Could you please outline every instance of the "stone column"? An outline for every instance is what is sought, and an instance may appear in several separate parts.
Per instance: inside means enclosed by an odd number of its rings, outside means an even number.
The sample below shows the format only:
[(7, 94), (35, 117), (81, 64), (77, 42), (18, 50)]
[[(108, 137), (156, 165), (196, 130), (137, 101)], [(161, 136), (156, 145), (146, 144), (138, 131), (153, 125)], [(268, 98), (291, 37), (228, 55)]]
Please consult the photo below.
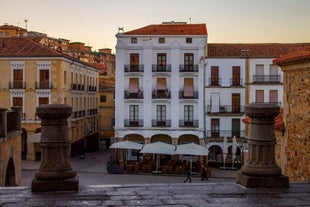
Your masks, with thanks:
[(70, 141), (68, 135), (68, 125), (67, 118), (72, 114), (72, 109), (70, 106), (61, 104), (47, 104), (37, 107), (37, 113), (39, 118), (41, 118), (41, 140), (40, 144), (41, 148), (41, 164), (39, 170), (35, 174), (32, 184), (32, 191), (38, 191), (42, 192), (47, 191), (78, 191), (78, 180), (76, 177), (77, 173), (73, 171), (70, 162)]
[(281, 175), (281, 168), (277, 166), (275, 159), (275, 143), (274, 120), (279, 112), (279, 107), (274, 104), (250, 104), (245, 107), (245, 114), (250, 117), (249, 133), (248, 138), (248, 159), (246, 160), (244, 165), (238, 173), (237, 176), (237, 183), (245, 186), (250, 188), (261, 187), (289, 187), (289, 182), (288, 177)]

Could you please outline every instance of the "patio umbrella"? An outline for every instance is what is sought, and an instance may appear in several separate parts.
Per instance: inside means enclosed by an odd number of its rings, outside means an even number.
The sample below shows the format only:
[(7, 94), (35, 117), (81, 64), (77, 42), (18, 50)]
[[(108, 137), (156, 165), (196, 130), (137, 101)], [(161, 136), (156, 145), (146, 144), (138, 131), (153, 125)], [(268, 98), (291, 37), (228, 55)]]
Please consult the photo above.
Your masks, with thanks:
[(188, 144), (184, 144), (178, 145), (176, 150), (174, 154), (180, 154), (191, 155), (190, 171), (191, 169), (192, 171), (192, 156), (195, 155), (203, 155), (207, 156), (209, 152), (207, 148), (203, 146), (193, 143), (186, 143)]
[(126, 163), (127, 165), (128, 149), (134, 149), (141, 150), (143, 146), (143, 145), (138, 143), (126, 140), (127, 141), (122, 141), (113, 143), (110, 147), (110, 148), (117, 149), (127, 149), (126, 158)]
[(174, 145), (162, 142), (158, 141), (160, 142), (149, 143), (151, 144), (145, 144), (143, 148), (140, 152), (141, 153), (145, 153), (156, 154), (157, 158), (156, 163), (156, 169), (155, 173), (156, 173), (160, 172), (158, 171), (159, 159), (159, 154), (167, 154), (171, 155), (174, 154), (175, 150), (175, 146)]
[(110, 148), (117, 149), (142, 149), (143, 145), (135, 142), (129, 141), (125, 140), (127, 141), (122, 141), (113, 143), (110, 147)]
[(236, 136), (233, 136), (232, 151), (232, 166), (234, 169), (234, 162), (237, 150), (237, 145)]
[(223, 156), (224, 168), (225, 170), (225, 166), (226, 158), (228, 152), (227, 141), (227, 137), (225, 136), (223, 140)]

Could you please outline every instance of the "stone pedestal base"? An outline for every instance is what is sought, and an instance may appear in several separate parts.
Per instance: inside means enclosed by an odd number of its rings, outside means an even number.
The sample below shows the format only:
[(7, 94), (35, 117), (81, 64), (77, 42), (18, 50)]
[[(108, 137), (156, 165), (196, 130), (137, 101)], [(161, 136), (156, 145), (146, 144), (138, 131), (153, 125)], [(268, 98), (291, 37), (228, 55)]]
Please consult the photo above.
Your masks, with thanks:
[(289, 178), (286, 176), (283, 175), (270, 177), (263, 176), (265, 177), (250, 176), (243, 174), (240, 170), (237, 175), (237, 177), (236, 182), (248, 188), (268, 188), (272, 187), (275, 188), (275, 187), (282, 188), (288, 188), (289, 186)]
[(37, 192), (56, 191), (78, 191), (79, 187), (79, 183), (78, 179), (74, 178), (67, 179), (63, 180), (39, 180), (35, 178), (34, 177), (31, 187), (33, 192)]

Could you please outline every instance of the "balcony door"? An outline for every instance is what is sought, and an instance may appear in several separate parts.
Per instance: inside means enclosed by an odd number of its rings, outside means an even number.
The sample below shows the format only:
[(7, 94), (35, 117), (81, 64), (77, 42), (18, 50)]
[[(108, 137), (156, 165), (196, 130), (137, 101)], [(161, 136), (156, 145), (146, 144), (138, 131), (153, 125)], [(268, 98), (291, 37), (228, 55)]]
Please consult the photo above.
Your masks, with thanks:
[(157, 78), (156, 93), (156, 97), (159, 98), (166, 98), (167, 96), (167, 83), (166, 78)]
[(139, 106), (137, 105), (130, 105), (129, 108), (129, 122), (130, 126), (139, 126)]
[(184, 67), (185, 71), (193, 71), (194, 67), (193, 65), (194, 63), (194, 54), (192, 53), (185, 53), (184, 56)]
[(164, 53), (158, 53), (157, 56), (157, 71), (166, 71), (166, 54)]
[(157, 126), (166, 126), (166, 106), (164, 105), (157, 105), (157, 116), (156, 118)]
[(130, 78), (129, 81), (129, 94), (130, 98), (138, 98), (139, 86), (139, 78)]
[(19, 89), (23, 88), (23, 70), (17, 69), (15, 70), (13, 70), (13, 85), (14, 83), (13, 88), (15, 89)]
[(235, 136), (236, 136), (236, 138), (240, 137), (240, 119), (234, 119), (233, 117), (232, 122), (232, 137)]
[(255, 93), (256, 100), (254, 101), (257, 103), (264, 103), (264, 90), (256, 90)]
[(139, 54), (137, 53), (134, 53), (130, 54), (130, 71), (134, 71), (133, 72), (135, 71), (138, 72), (139, 70)]
[(48, 89), (49, 87), (49, 80), (50, 82), (49, 74), (49, 70), (39, 70), (39, 88), (44, 89)]
[(194, 82), (193, 78), (184, 78), (184, 97), (193, 97), (194, 95)]
[(211, 66), (211, 86), (218, 86), (219, 84), (219, 67), (217, 66)]
[(235, 86), (240, 86), (240, 66), (233, 66), (232, 71), (232, 85)]
[(213, 138), (217, 138), (219, 137), (220, 121), (218, 118), (212, 118), (211, 121), (211, 137)]
[(240, 111), (240, 94), (238, 93), (233, 93), (232, 96), (232, 101), (231, 99), (232, 103), (232, 113), (239, 113)]
[(278, 105), (278, 91), (276, 90), (270, 90), (269, 93), (269, 103), (273, 103)]
[(264, 82), (264, 65), (260, 64), (258, 64), (257, 66), (256, 64), (255, 73), (256, 77), (255, 81), (258, 82)]
[(184, 108), (184, 126), (193, 126), (194, 118), (194, 106), (192, 105), (185, 105)]

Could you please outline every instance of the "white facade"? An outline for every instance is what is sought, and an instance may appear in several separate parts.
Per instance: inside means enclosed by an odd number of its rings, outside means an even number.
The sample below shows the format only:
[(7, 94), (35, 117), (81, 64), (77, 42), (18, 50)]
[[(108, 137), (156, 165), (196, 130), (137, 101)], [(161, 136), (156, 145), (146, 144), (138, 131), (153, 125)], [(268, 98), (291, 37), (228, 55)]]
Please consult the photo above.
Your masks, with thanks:
[[(176, 145), (186, 140), (190, 140), (199, 144), (204, 144), (204, 105), (203, 101), (205, 48), (206, 42), (206, 35), (128, 35), (125, 33), (117, 33), (116, 60), (115, 109), (115, 138), (122, 140), (133, 139), (143, 143), (148, 143), (161, 140), (169, 142)], [(188, 56), (191, 62), (189, 67), (187, 64)], [(186, 38), (190, 38), (191, 42), (186, 43)], [(186, 94), (190, 88), (190, 95)]]

